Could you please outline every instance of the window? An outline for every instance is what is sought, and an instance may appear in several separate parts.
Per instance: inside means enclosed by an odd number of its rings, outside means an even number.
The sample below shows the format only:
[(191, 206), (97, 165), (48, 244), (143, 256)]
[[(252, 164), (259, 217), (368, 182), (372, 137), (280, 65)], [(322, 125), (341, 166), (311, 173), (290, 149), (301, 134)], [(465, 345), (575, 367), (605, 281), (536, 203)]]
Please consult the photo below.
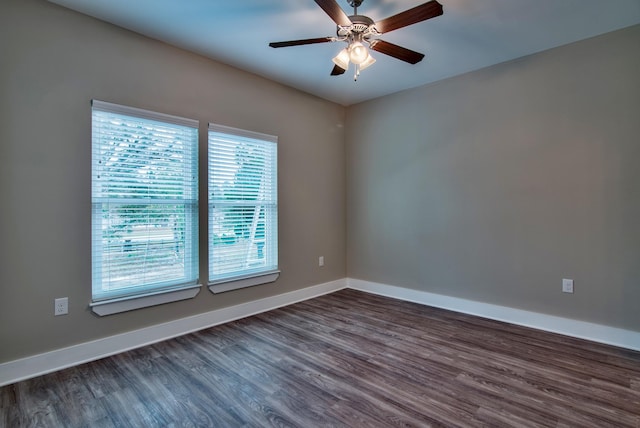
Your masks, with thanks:
[(274, 281), (278, 276), (277, 189), (277, 137), (245, 131), (209, 123), (208, 168), (208, 218), (209, 278), (211, 291), (218, 292)]
[(192, 297), (198, 292), (198, 183), (197, 176), (198, 122), (191, 120), (93, 100), (92, 105), (92, 309), (101, 315)]

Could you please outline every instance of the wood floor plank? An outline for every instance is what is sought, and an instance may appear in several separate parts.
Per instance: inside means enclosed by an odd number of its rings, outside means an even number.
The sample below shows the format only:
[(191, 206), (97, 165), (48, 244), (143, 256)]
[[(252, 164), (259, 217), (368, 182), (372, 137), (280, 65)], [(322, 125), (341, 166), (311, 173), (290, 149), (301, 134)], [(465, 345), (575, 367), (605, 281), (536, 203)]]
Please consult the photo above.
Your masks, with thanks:
[(555, 334), (351, 290), (342, 291), (18, 383), (0, 388), (0, 427), (11, 427), (198, 427), (378, 427), (397, 426), (434, 427), (619, 427), (640, 428), (640, 353)]

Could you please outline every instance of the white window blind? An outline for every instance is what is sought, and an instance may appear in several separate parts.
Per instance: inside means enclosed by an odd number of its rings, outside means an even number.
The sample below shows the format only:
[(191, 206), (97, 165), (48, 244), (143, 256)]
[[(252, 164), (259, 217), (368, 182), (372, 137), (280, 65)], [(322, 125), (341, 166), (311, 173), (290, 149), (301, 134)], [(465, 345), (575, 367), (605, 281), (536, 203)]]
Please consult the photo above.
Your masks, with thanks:
[(93, 100), (92, 106), (92, 297), (94, 302), (147, 295), (192, 286), (198, 281), (198, 183), (197, 176), (198, 121)]
[(209, 281), (214, 284), (278, 272), (278, 237), (277, 166), (277, 137), (240, 130), (209, 123), (208, 165), (209, 243)]

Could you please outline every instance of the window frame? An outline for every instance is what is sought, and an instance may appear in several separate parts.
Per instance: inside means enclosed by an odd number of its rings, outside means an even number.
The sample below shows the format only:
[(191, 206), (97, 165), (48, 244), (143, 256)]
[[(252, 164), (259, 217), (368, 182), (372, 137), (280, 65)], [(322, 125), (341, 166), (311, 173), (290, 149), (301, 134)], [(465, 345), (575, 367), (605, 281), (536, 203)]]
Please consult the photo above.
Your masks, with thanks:
[[(208, 282), (209, 290), (214, 293), (219, 293), (273, 282), (277, 280), (280, 273), (278, 261), (278, 168), (277, 155), (278, 137), (271, 135), (231, 127), (217, 124), (208, 123), (207, 151), (208, 155), (207, 172), (207, 222)], [(214, 277), (213, 272), (214, 255), (215, 247), (213, 235), (214, 223), (214, 206), (216, 202), (213, 197), (212, 181), (216, 175), (213, 171), (215, 143), (212, 139), (212, 133), (231, 139), (236, 139), (253, 144), (265, 146), (265, 151), (271, 151), (270, 160), (271, 170), (266, 173), (271, 176), (269, 193), (273, 197), (265, 201), (256, 199), (255, 203), (249, 206), (268, 205), (272, 206), (273, 216), (267, 219), (267, 211), (265, 207), (264, 230), (264, 238), (267, 243), (274, 246), (270, 249), (271, 262), (261, 269), (245, 269), (235, 274)]]
[[(195, 297), (199, 293), (201, 286), (199, 282), (199, 207), (198, 173), (199, 121), (96, 100), (91, 100), (92, 134), (92, 229), (91, 233), (92, 247), (92, 272), (91, 301), (90, 306), (93, 312), (101, 316)], [(97, 134), (100, 126), (96, 124), (97, 113), (125, 116), (135, 120), (159, 122), (163, 126), (174, 126), (192, 129), (188, 132), (192, 134), (186, 144), (193, 144), (184, 151), (192, 157), (179, 164), (187, 168), (182, 174), (191, 174), (190, 178), (183, 175), (181, 182), (186, 186), (188, 195), (174, 200), (170, 198), (164, 199), (148, 198), (132, 199), (104, 196), (95, 187), (103, 183), (97, 174), (99, 160), (98, 149), (103, 143)], [(182, 240), (168, 242), (177, 244), (184, 242), (184, 250), (185, 264), (183, 277), (168, 281), (151, 281), (130, 287), (126, 287), (126, 291), (97, 292), (97, 288), (102, 286), (102, 273), (104, 252), (102, 248), (103, 234), (103, 204), (117, 203), (135, 206), (161, 205), (183, 207), (185, 217), (184, 222), (185, 231)], [(154, 223), (148, 222), (143, 224), (148, 227)], [(144, 180), (137, 180), (137, 184)]]

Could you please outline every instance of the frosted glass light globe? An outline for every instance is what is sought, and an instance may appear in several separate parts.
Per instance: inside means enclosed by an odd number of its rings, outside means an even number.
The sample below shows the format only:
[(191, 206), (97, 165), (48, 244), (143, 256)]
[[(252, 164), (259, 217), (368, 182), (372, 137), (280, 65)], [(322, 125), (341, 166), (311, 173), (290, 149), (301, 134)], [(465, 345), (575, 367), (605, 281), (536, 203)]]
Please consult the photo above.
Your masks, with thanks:
[(355, 64), (360, 64), (366, 60), (368, 56), (368, 52), (366, 48), (362, 43), (358, 42), (353, 42), (349, 48), (349, 57), (351, 61)]

